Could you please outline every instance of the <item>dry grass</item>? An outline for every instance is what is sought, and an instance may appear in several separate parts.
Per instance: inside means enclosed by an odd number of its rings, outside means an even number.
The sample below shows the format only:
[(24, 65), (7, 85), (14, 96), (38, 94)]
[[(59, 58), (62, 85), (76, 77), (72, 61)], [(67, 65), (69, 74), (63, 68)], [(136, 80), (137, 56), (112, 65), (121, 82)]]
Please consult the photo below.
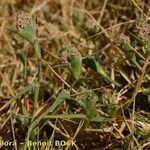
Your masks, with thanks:
[[(0, 149), (13, 149), (17, 150), (24, 149), (37, 149), (42, 150), (49, 149), (53, 150), (60, 149), (68, 150), (113, 149), (129, 149), (146, 150), (150, 149), (150, 47), (150, 2), (147, 0), (126, 0), (122, 1), (114, 0), (86, 0), (82, 1), (78, 0), (28, 0), (24, 1), (22, 0), (1, 0), (0, 3)], [(33, 47), (34, 43), (30, 43), (13, 32), (9, 32), (6, 28), (16, 28), (16, 15), (19, 10), (27, 12), (38, 25), (38, 31), (37, 35), (41, 49), (42, 58), (39, 58)], [(33, 146), (29, 145), (29, 141), (43, 142), (43, 145)], [(22, 22), (21, 26), (17, 24), (18, 29), (21, 30), (29, 27)], [(63, 145), (65, 140), (74, 144)], [(44, 145), (48, 140), (50, 144)], [(75, 66), (73, 60), (77, 61)], [(39, 92), (37, 87), (39, 84)], [(28, 20), (27, 16), (24, 17)]]

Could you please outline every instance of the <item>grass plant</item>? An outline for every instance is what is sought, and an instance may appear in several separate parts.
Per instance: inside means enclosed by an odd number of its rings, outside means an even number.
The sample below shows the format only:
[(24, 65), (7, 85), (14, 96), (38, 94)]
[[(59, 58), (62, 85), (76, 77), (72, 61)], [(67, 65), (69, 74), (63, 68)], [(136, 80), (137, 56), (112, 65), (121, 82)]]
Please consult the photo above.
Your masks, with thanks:
[[(132, 149), (143, 150), (150, 149), (150, 68), (150, 10), (150, 2), (145, 0), (118, 1), (114, 0), (110, 1), (106, 0), (102, 1), (97, 0), (93, 1), (72, 1), (63, 0), (57, 1), (43, 0), (35, 1), (27, 1), (17, 2), (17, 0), (11, 2), (5, 1), (0, 1), (0, 96), (0, 149), (30, 150), (61, 149), (65, 150), (104, 149)], [(5, 141), (9, 141), (9, 145), (5, 146)], [(11, 20), (5, 18), (11, 17)], [(9, 22), (13, 20), (14, 24)]]

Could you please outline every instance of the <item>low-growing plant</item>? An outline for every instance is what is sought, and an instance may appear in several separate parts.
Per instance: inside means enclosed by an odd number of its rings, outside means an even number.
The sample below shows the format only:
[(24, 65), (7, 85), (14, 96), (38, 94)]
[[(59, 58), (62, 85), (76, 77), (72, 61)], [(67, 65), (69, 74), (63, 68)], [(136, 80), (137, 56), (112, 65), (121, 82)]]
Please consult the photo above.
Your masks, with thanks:
[[(32, 83), (27, 85), (14, 97), (0, 109), (0, 111), (4, 109), (14, 101), (15, 101), (20, 109), (20, 114), (14, 116), (16, 119), (16, 121), (26, 133), (25, 143), (18, 148), (25, 150), (30, 147), (28, 147), (28, 141), (30, 140), (35, 141), (38, 134), (38, 131), (42, 129), (46, 125), (48, 120), (53, 119), (59, 118), (63, 119), (67, 118), (68, 119), (79, 119), (83, 121), (81, 128), (77, 136), (82, 135), (85, 130), (88, 126), (90, 122), (105, 122), (113, 120), (111, 117), (101, 116), (97, 114), (96, 103), (98, 98), (93, 91), (85, 89), (86, 88), (81, 88), (80, 92), (84, 94), (75, 99), (70, 98), (70, 93), (73, 88), (75, 84), (79, 79), (81, 75), (82, 71), (82, 57), (79, 51), (75, 49), (71, 48), (66, 50), (62, 53), (63, 57), (67, 62), (67, 66), (72, 75), (75, 82), (73, 84), (70, 88), (70, 90), (64, 90), (63, 88), (56, 98), (52, 105), (47, 108), (45, 107), (40, 108), (39, 104), (40, 102), (40, 92), (42, 81), (42, 63), (46, 62), (42, 58), (41, 53), (41, 49), (37, 34), (38, 32), (38, 25), (34, 22), (29, 14), (25, 12), (19, 11), (17, 14), (17, 25), (15, 29), (11, 28), (7, 28), (8, 31), (12, 32), (17, 34), (30, 43), (33, 47), (37, 58), (38, 64), (38, 75), (36, 79)], [(75, 113), (69, 114), (56, 114), (57, 109), (68, 99), (70, 99), (72, 102), (77, 104), (83, 111), (83, 113), (73, 114)], [(108, 81), (113, 83), (118, 86), (120, 86), (120, 84), (110, 78), (95, 59), (91, 59), (94, 66), (94, 70), (104, 77)], [(33, 93), (33, 109), (31, 114), (27, 109), (21, 102), (21, 97), (22, 97), (29, 93)], [(17, 53), (17, 54), (26, 69), (27, 66), (26, 57), (24, 52)], [(53, 68), (48, 64), (51, 70)], [(25, 69), (25, 77), (27, 75)]]
[[(140, 102), (149, 105), (149, 82), (150, 78), (148, 68), (150, 57), (150, 46), (149, 42), (150, 38), (150, 26), (148, 21), (132, 21), (134, 30), (130, 30), (120, 34), (119, 38), (116, 42), (108, 33), (111, 28), (105, 29), (101, 26), (101, 18), (105, 13), (101, 12), (100, 16), (97, 21), (97, 12), (94, 17), (86, 10), (75, 9), (76, 11), (70, 16), (73, 18), (65, 18), (71, 22), (66, 25), (63, 21), (52, 23), (47, 22), (44, 26), (44, 30), (51, 40), (46, 40), (45, 46), (49, 42), (55, 45), (53, 50), (50, 44), (47, 46), (51, 51), (54, 50), (60, 57), (50, 54), (57, 59), (52, 62), (41, 54), (47, 51), (39, 39), (38, 29), (39, 29), (37, 22), (32, 19), (32, 15), (23, 11), (18, 11), (15, 16), (16, 20), (16, 27), (5, 28), (10, 32), (19, 36), (28, 42), (33, 49), (35, 60), (35, 69), (37, 71), (30, 82), (30, 78), (29, 63), (28, 57), (23, 50), (16, 51), (16, 55), (24, 66), (23, 86), (21, 90), (14, 94), (14, 96), (0, 108), (0, 112), (12, 104), (19, 109), (15, 114), (11, 112), (11, 120), (14, 119), (16, 127), (23, 132), (25, 138), (20, 140), (24, 144), (17, 144), (18, 150), (37, 149), (37, 147), (27, 145), (29, 140), (34, 141), (43, 140), (43, 136), (49, 139), (49, 135), (45, 135), (45, 128), (54, 122), (57, 125), (52, 125), (53, 133), (58, 134), (63, 129), (66, 134), (65, 138), (70, 141), (81, 139), (86, 131), (93, 131), (101, 139), (101, 133), (105, 133), (104, 128), (110, 137), (123, 140), (123, 144), (129, 141), (132, 141), (127, 145), (133, 149), (142, 149), (141, 143), (144, 148), (144, 143), (149, 142), (149, 135), (147, 127), (143, 125), (143, 122), (148, 122), (148, 119), (143, 121), (142, 112), (138, 111), (139, 107), (136, 99), (140, 99)], [(76, 127), (76, 132), (68, 131), (68, 126), (65, 126), (65, 121), (73, 123)], [(53, 22), (51, 17), (48, 11), (44, 11), (44, 15), (47, 21)], [(134, 4), (127, 8), (130, 13), (134, 13), (135, 9)], [(63, 34), (64, 30), (69, 30), (65, 35), (69, 34), (66, 39)], [(114, 149), (113, 144), (109, 144), (107, 148)], [(142, 100), (138, 97), (139, 92), (144, 97)], [(66, 150), (71, 149), (71, 144), (65, 147)], [(61, 81), (56, 83), (55, 76)], [(108, 47), (101, 48), (108, 42)], [(65, 60), (65, 65), (56, 64), (61, 63)], [(116, 8), (109, 4), (108, 8)], [(67, 40), (67, 45), (64, 49), (63, 47)], [(46, 134), (51, 134), (47, 129)], [(60, 76), (57, 72), (63, 72)], [(110, 61), (112, 66), (107, 65)], [(65, 73), (65, 79), (62, 77)], [(69, 130), (74, 127), (70, 126)], [(62, 47), (63, 51), (59, 51)], [(116, 55), (116, 59), (112, 57)], [(64, 125), (61, 125), (61, 120)], [(106, 140), (105, 135), (103, 140)], [(42, 139), (40, 136), (42, 133)], [(12, 126), (14, 125), (12, 121)]]

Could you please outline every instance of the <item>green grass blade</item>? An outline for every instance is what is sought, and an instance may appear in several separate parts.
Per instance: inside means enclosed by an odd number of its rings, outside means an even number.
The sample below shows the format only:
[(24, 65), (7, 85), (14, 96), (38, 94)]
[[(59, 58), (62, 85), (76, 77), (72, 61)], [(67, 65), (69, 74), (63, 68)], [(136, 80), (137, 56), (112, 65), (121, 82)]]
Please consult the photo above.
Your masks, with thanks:
[(32, 83), (30, 84), (29, 84), (25, 87), (17, 94), (15, 95), (17, 96), (15, 96), (9, 100), (6, 104), (1, 107), (0, 110), (1, 111), (7, 107), (16, 100), (20, 99), (18, 100), (20, 100), (21, 96), (25, 94), (29, 91), (32, 90), (35, 85), (36, 84)]
[(66, 90), (62, 90), (58, 95), (58, 96), (55, 101), (52, 105), (52, 106), (49, 107), (44, 114), (43, 117), (48, 114), (51, 113), (59, 106), (67, 99), (70, 97), (70, 93)]
[(27, 71), (27, 59), (25, 54), (23, 50), (22, 50), (18, 52), (17, 51), (17, 56), (23, 64), (24, 66), (24, 75), (26, 79)]
[(134, 66), (140, 70), (141, 70), (141, 66), (139, 64), (136, 60), (136, 55), (134, 51), (134, 50), (130, 44), (126, 43), (121, 43), (119, 47), (127, 56), (128, 58)]
[(30, 126), (31, 130), (39, 123), (41, 119), (42, 119), (50, 113), (51, 113), (59, 106), (67, 99), (71, 96), (70, 95), (68, 91), (66, 90), (62, 90), (58, 95), (58, 96), (55, 101), (52, 105), (53, 106), (51, 106), (40, 116), (32, 122)]
[(101, 65), (100, 66), (99, 62), (96, 61), (95, 58), (91, 57), (87, 57), (89, 58), (86, 58), (83, 60), (86, 65), (95, 71), (107, 81), (112, 83), (119, 87), (121, 86), (121, 84), (114, 80), (110, 77), (109, 76), (105, 71)]
[(38, 39), (35, 39), (34, 42), (33, 46), (34, 46), (35, 53), (38, 59), (41, 59), (41, 50), (40, 45)]
[(71, 56), (69, 59), (69, 66), (68, 67), (73, 76), (76, 80), (79, 80), (82, 69), (82, 58), (79, 56)]
[(112, 83), (119, 87), (121, 87), (121, 84), (114, 80), (106, 73), (101, 65), (95, 60), (96, 69), (97, 71), (103, 78)]
[(105, 122), (112, 121), (112, 118), (100, 116), (97, 116), (93, 118), (89, 121), (96, 122)]
[[(36, 127), (39, 123), (41, 120), (42, 119), (48, 115), (50, 113), (51, 113), (59, 106), (67, 99), (70, 97), (70, 93), (66, 90), (62, 90), (58, 95), (58, 96), (55, 101), (52, 105), (52, 106), (49, 107), (43, 114), (33, 121), (30, 125), (27, 133), (26, 140), (29, 140), (31, 134), (33, 129), (36, 128)], [(25, 150), (26, 149), (28, 145), (27, 146), (27, 141), (24, 146)]]
[(35, 40), (38, 38), (34, 35), (36, 34), (33, 34), (33, 33), (26, 30), (20, 30), (12, 28), (5, 28), (9, 31), (15, 33), (19, 35), (24, 39), (31, 43), (33, 45)]

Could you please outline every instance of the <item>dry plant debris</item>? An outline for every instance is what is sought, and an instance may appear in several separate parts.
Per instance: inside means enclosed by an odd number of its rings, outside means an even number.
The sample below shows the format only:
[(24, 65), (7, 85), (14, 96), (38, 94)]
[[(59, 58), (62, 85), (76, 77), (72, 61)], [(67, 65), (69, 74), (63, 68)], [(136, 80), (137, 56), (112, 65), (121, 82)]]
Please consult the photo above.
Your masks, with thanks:
[(97, 150), (102, 149), (106, 150), (113, 149), (128, 150), (126, 149), (150, 150), (150, 0), (126, 0), (122, 1), (114, 0), (86, 0), (82, 1), (78, 0), (58, 0), (54, 1), (50, 0), (27, 1), (19, 0), (6, 1), (0, 1), (0, 149), (4, 149), (25, 150), (29, 149), (50, 150)]

